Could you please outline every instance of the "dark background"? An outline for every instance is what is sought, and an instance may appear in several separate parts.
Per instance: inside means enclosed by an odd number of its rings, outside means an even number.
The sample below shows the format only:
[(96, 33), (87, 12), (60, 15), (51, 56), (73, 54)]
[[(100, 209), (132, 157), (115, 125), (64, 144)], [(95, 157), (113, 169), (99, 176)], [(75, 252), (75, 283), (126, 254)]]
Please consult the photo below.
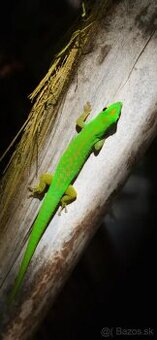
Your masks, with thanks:
[[(45, 340), (53, 339), (58, 340), (101, 339), (105, 337), (111, 337), (116, 335), (116, 327), (132, 329), (132, 336), (144, 339), (151, 338), (152, 334), (150, 330), (150, 335), (137, 336), (137, 330), (151, 329), (156, 332), (155, 304), (156, 296), (156, 238), (157, 216), (157, 140), (155, 140), (142, 161), (140, 161), (113, 205), (112, 210), (106, 217), (102, 225), (85, 252), (46, 318), (32, 340)], [(31, 105), (27, 97), (46, 73), (58, 46), (58, 42), (76, 19), (80, 12), (79, 1), (67, 1), (15, 0), (4, 2), (0, 12), (0, 155), (3, 152), (24, 122), (30, 110)], [(8, 159), (7, 156), (1, 167), (3, 168)], [(101, 331), (106, 326), (109, 330)]]

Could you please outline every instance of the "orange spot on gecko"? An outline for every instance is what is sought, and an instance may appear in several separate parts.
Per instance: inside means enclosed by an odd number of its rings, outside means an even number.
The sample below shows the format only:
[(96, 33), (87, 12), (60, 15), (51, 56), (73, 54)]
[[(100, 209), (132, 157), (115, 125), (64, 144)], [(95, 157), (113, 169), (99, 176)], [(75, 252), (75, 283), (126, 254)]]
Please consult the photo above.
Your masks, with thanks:
[(110, 113), (111, 116), (114, 116), (116, 112), (116, 109), (113, 109)]

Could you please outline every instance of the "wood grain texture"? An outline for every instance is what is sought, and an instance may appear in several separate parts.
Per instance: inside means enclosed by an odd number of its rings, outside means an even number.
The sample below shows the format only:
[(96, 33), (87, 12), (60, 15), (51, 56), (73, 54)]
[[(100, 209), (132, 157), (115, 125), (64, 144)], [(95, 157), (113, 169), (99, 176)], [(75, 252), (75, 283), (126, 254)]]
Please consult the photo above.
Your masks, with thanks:
[(54, 130), (50, 134), (40, 155), (40, 166), (39, 173), (46, 171), (53, 171), (57, 162), (65, 147), (75, 132), (75, 120), (79, 115), (85, 102), (90, 101), (93, 107), (92, 116), (97, 113), (108, 104), (118, 100), (123, 101), (124, 105), (116, 134), (108, 138), (100, 154), (96, 158), (92, 153), (74, 184), (78, 192), (78, 198), (68, 209), (68, 214), (63, 213), (60, 217), (56, 214), (49, 225), (36, 251), (26, 276), (25, 281), (16, 304), (11, 310), (7, 310), (5, 303), (6, 292), (12, 284), (18, 270), (20, 261), (25, 247), (27, 233), (37, 213), (40, 203), (34, 199), (28, 199), (27, 186), (31, 179), (27, 175), (23, 175), (23, 181), (14, 202), (14, 209), (10, 213), (6, 227), (0, 242), (0, 278), (2, 286), (0, 291), (1, 297), (0, 304), (1, 312), (4, 316), (3, 329), (3, 339), (28, 339), (41, 320), (74, 266), (85, 247), (97, 229), (106, 212), (108, 205), (126, 180), (133, 167), (144, 153), (157, 132), (157, 23), (156, 19), (157, 6), (155, 0), (132, 1), (126, 0), (124, 1), (114, 1), (107, 14), (100, 23), (98, 34), (93, 39), (93, 50), (83, 56), (74, 78), (68, 90), (63, 104), (59, 111)]

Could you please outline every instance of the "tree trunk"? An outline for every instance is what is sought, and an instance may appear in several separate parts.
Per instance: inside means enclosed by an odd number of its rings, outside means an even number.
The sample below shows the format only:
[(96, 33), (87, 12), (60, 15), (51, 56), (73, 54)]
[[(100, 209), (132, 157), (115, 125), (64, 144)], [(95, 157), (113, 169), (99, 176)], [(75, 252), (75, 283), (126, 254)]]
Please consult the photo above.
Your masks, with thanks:
[(25, 280), (16, 302), (11, 308), (7, 308), (5, 302), (6, 295), (12, 285), (19, 268), (19, 264), (25, 247), (27, 233), (36, 215), (40, 204), (38, 200), (28, 198), (27, 187), (32, 177), (28, 178), (28, 173), (24, 177), (13, 205), (14, 209), (10, 213), (8, 221), (1, 239), (0, 259), (1, 299), (1, 312), (3, 339), (27, 339), (42, 320), (72, 269), (75, 265), (87, 244), (97, 229), (110, 203), (126, 180), (133, 167), (145, 152), (157, 132), (157, 59), (156, 0), (127, 1), (114, 1), (105, 17), (101, 20), (97, 35), (93, 39), (93, 50), (83, 56), (72, 82), (68, 89), (64, 103), (60, 108), (54, 131), (47, 140), (40, 155), (40, 165), (39, 173), (48, 171), (53, 172), (60, 156), (75, 132), (75, 122), (86, 102), (90, 101), (93, 109), (91, 117), (95, 115), (104, 107), (110, 103), (117, 101), (123, 101), (123, 107), (116, 133), (107, 139), (103, 148), (97, 157), (92, 154), (87, 161), (74, 184), (78, 194), (77, 200), (68, 207), (68, 214), (55, 215), (44, 234), (32, 260), (26, 275)]

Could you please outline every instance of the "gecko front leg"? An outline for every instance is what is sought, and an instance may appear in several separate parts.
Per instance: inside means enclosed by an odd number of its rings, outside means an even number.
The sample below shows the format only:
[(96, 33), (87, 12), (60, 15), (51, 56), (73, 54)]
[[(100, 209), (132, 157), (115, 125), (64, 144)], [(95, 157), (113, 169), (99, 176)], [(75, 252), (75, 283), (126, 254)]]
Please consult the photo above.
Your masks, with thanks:
[(76, 121), (76, 126), (80, 129), (78, 130), (82, 130), (83, 129), (85, 125), (85, 121), (89, 115), (91, 111), (91, 106), (89, 102), (88, 102), (84, 105), (83, 110), (83, 112), (80, 116)]
[(96, 143), (95, 143), (94, 147), (95, 151), (100, 151), (103, 146), (105, 142), (105, 138), (103, 139), (102, 139)]

